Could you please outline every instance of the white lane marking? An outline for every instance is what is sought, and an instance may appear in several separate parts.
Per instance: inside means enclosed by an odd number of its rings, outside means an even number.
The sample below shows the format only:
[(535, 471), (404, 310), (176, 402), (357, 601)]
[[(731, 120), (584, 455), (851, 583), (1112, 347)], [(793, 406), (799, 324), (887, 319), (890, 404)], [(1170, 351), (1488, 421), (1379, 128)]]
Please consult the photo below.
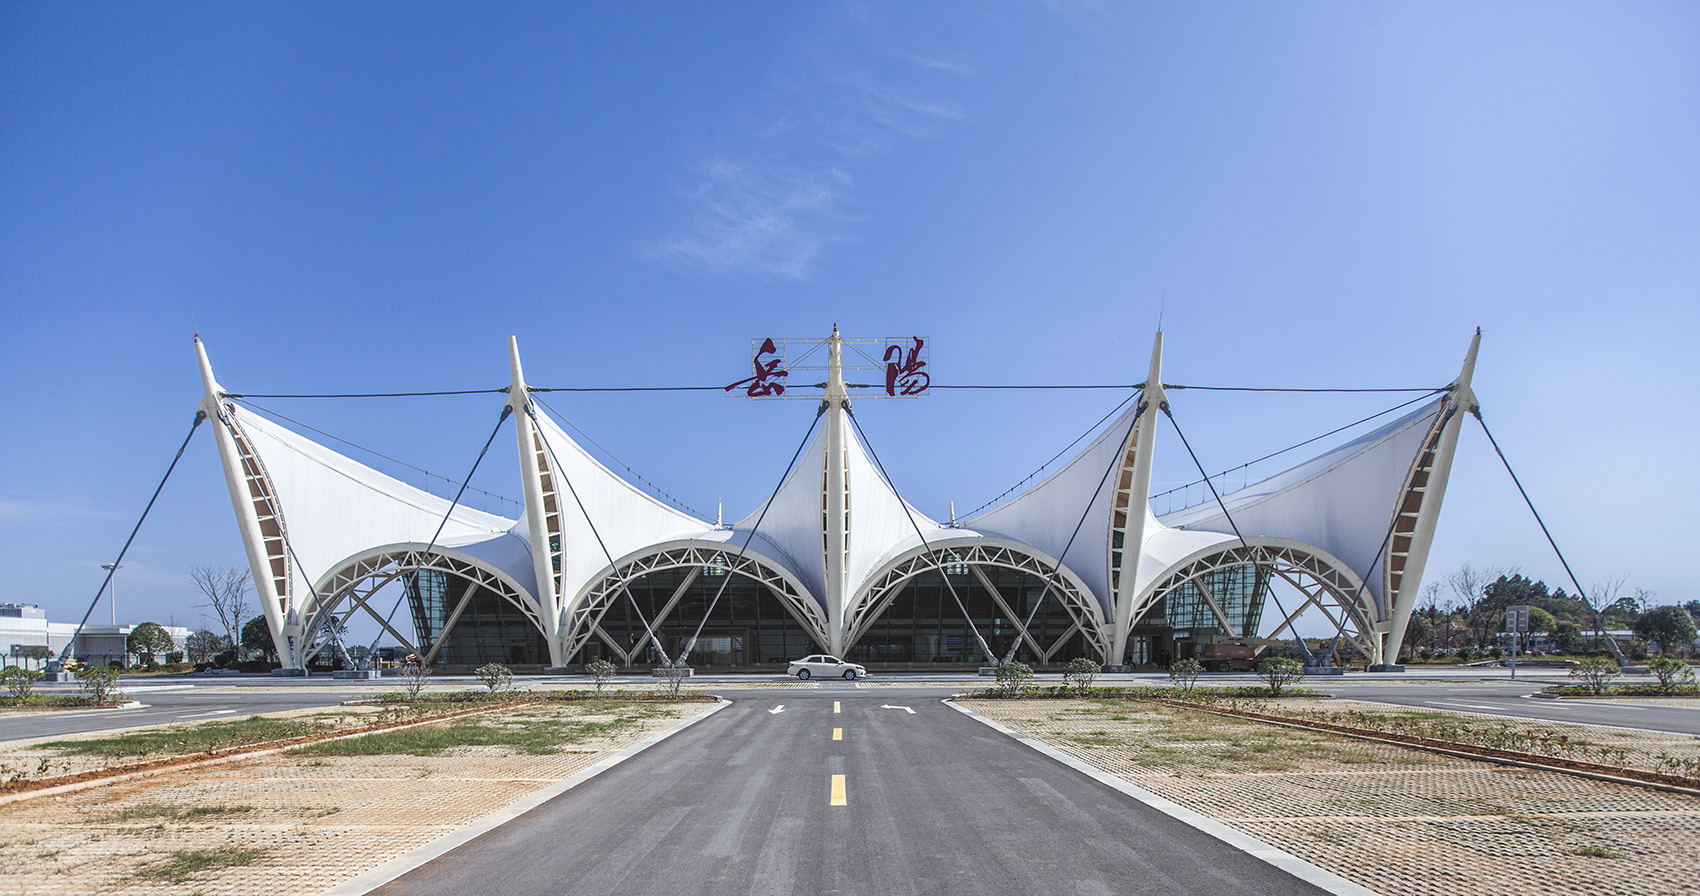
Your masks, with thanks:
[(784, 711), (784, 706), (785, 705), (781, 704), (768, 711), (769, 714), (778, 714)]
[(1436, 701), (1426, 701), (1429, 705), (1457, 707), (1482, 710), (1495, 711), (1503, 711), (1508, 707), (1459, 703)]
[(915, 714), (915, 712), (912, 708), (905, 706), (882, 705), (881, 709), (893, 709), (902, 710), (910, 714)]
[(121, 685), (121, 690), (126, 693), (136, 693), (183, 690), (193, 689), (197, 686), (193, 684), (185, 684), (181, 685), (145, 685), (141, 686), (127, 685)]
[(237, 710), (229, 709), (223, 709), (214, 711), (175, 716), (175, 718), (180, 719), (214, 716), (228, 714), (234, 714)]

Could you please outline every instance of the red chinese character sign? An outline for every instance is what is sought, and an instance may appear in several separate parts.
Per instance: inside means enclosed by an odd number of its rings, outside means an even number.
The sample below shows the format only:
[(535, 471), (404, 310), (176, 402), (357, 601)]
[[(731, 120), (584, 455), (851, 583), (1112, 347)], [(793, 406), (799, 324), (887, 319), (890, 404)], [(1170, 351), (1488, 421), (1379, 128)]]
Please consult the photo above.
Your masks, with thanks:
[(911, 337), (913, 344), (905, 353), (903, 346), (894, 344), (887, 347), (884, 357), (885, 363), (885, 389), (887, 397), (908, 396), (917, 396), (925, 393), (930, 383), (930, 377), (925, 370), (927, 363), (922, 354), (926, 342), (918, 337)]
[[(839, 337), (842, 374), (852, 397), (877, 398), (914, 398), (927, 394), (930, 384), (927, 338), (908, 336), (889, 338)], [(826, 382), (830, 377), (828, 339), (753, 338), (745, 377), (724, 387), (724, 392), (760, 399), (820, 399), (824, 394)]]
[(787, 369), (781, 369), (783, 358), (773, 340), (768, 338), (756, 349), (752, 361), (754, 376), (725, 386), (727, 392), (743, 387), (747, 396), (756, 398), (784, 396), (786, 389), (783, 381), (791, 372)]

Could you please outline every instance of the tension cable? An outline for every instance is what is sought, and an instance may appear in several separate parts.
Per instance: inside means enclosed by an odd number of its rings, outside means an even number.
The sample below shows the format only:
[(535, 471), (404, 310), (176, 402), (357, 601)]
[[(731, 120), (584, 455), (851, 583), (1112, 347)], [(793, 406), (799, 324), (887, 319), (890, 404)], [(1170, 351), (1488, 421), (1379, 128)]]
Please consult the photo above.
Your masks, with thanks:
[[(941, 575), (953, 599), (963, 614), (975, 638), (988, 660), (995, 665), (999, 661), (978, 629), (951, 581), (949, 574), (941, 568)], [(856, 429), (881, 475), (896, 494), (896, 488), (880, 461), (870, 440), (866, 436), (847, 401), (843, 407)], [(917, 535), (927, 556), (932, 556), (932, 550), (924, 535), (915, 521), (907, 501), (898, 496), (906, 516)]]
[[(511, 404), (505, 404), (498, 421), (465, 478), (468, 483), (473, 477), (501, 428), (512, 412)], [(468, 486), (464, 481), (442, 517), (435, 532), (422, 553), (427, 556), (434, 548), (435, 544), (460, 501)], [(388, 615), (382, 621), (385, 628), (389, 628), (394, 614), (408, 594), (405, 586)], [(408, 585), (417, 593), (419, 567), (416, 563), (414, 568), (407, 571)], [(384, 629), (380, 629), (369, 650), (375, 651)], [(438, 639), (442, 638), (447, 632), (439, 632)]]
[[(1206, 477), (1205, 482), (1223, 513), (1234, 533), (1249, 556), (1254, 553), (1249, 544), (1241, 533), (1222, 499), (1190, 446), (1173, 415), (1168, 402), (1164, 401), (1160, 404), (1160, 408), (1170, 421), (1182, 443), (1201, 475)], [(1285, 620), (1291, 620), (1272, 588), (1267, 593), (1276, 603)], [(1308, 657), (1309, 649), (1304, 647), (1302, 638), (1298, 638), (1296, 630), (1293, 634)]]
[[(1472, 404), (1469, 410), (1481, 426), (1495, 451), (1554, 551), (1579, 595), (1592, 606), (1591, 602), (1586, 600), (1588, 593), (1579, 583), (1571, 568), (1508, 461), (1481, 415), (1479, 404)], [(1605, 637), (1620, 667), (1627, 662), (1614, 638), (1606, 633)], [(1597, 629), (1603, 632), (1603, 624), (1599, 620), (1599, 611), (1595, 610)]]
[[(673, 665), (650, 623), (630, 591), (628, 582), (606, 545), (565, 470), (561, 465), (549, 439), (545, 437), (542, 441), (551, 461), (568, 489), (609, 564), (610, 568), (618, 583), (644, 627), (647, 640), (653, 643), (657, 652), (661, 657), (663, 666)], [(535, 409), (527, 399), (526, 411), (536, 425), (540, 426)], [(634, 651), (642, 647), (643, 640), (633, 647)]]
[[(1355, 421), (1253, 460), (1247, 462), (1217, 475), (1219, 478), (1237, 470), (1244, 470), (1254, 465), (1316, 442), (1382, 417), (1424, 400), (1432, 395), (1447, 390), (1433, 390), (1433, 391), (1409, 400), (1395, 406)], [(1151, 496), (1153, 498), (1166, 496), (1192, 487), (1205, 481), (1201, 480), (1188, 483)]]
[(963, 519), (970, 519), (980, 511), (995, 504), (1041, 473), (1058, 459), (1065, 455), (1117, 413), (1140, 393), (1136, 392), (1124, 399), (1099, 420), (1094, 423), (1079, 436), (1034, 471), (992, 499), (963, 515)]
[(1452, 390), (1453, 386), (1435, 387), (1386, 388), (1314, 388), (1292, 387), (1247, 387), (1225, 386), (1183, 385), (1163, 383), (1163, 389), (1168, 390), (1182, 390), (1269, 393), (1408, 393), (1415, 392), (1432, 393)]
[(769, 498), (764, 504), (737, 555), (706, 610), (702, 620), (676, 660), (674, 665), (683, 666), (717, 604), (730, 582), (762, 521), (807, 445), (827, 407), (826, 403), (822, 402), (813, 421)]
[(633, 468), (619, 459), (582, 429), (573, 424), (566, 416), (561, 414), (540, 398), (539, 402), (563, 423), (617, 464), (625, 469), (634, 477), (646, 484), (656, 493), (687, 512), (699, 518), (706, 518), (706, 515), (687, 505), (640, 474)]
[(188, 433), (174, 456), (163, 477), (113, 563), (107, 567), (107, 574), (84, 616), (73, 633), (69, 649), (74, 652), (78, 637), (101, 597), (105, 592), (133, 541), (183, 454), (190, 440), (199, 426), (206, 418), (206, 413), (202, 410), (198, 410)]
[[(469, 483), (448, 478), (408, 463), (297, 420), (238, 396), (226, 394), (226, 398), (238, 398), (243, 405), (268, 416), (352, 447), (386, 461), (422, 474), (428, 477), (435, 476), (450, 484), (461, 486), (465, 490)], [(480, 488), (471, 488), (471, 490), (507, 503), (522, 506), (522, 502)]]
[[(1149, 408), (1149, 402), (1141, 401), (1139, 408), (1129, 425), (1127, 433), (1118, 444), (1118, 448), (1095, 489), (1089, 496), (1077, 523), (1062, 551), (1059, 555), (1043, 590), (1031, 609), (1027, 618), (1003, 660), (1004, 664), (1013, 661), (1023, 636), (1029, 629), (1041, 605), (1059, 580), (1066, 555), (1090, 513), (1092, 505), (1111, 473), (1119, 467), (1125, 456), (1127, 443), (1140, 419)], [(1034, 639), (1035, 653), (1043, 657), (1043, 647)]]
[(509, 390), (505, 387), (497, 389), (435, 391), (384, 393), (305, 394), (222, 393), (225, 398), (238, 399), (258, 398), (267, 399), (354, 399), (449, 396), (505, 393)]

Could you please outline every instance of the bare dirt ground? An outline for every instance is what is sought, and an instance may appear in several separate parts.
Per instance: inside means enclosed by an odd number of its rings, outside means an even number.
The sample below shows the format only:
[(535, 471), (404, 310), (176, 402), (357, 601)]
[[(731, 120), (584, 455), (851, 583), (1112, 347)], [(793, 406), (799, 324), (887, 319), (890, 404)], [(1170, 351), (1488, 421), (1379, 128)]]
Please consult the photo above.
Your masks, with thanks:
[[(203, 894), (315, 894), (558, 781), (643, 738), (711, 709), (712, 703), (650, 704), (614, 707), (555, 704), (476, 717), (478, 724), (509, 731), (528, 729), (534, 736), (522, 745), (457, 745), (426, 755), (326, 755), (304, 750), (182, 769), (63, 794), (35, 796), (0, 805), (0, 894)], [(534, 735), (553, 728), (578, 732), (552, 751)], [(12, 760), (25, 761), (38, 754), (13, 748)]]
[[(1402, 747), (1123, 700), (966, 700), (972, 710), (1146, 789), (1387, 896), (1501, 896), (1505, 894), (1616, 894), (1635, 896), (1700, 894), (1700, 798), (1445, 756)], [(1696, 738), (1554, 724), (1578, 737), (1611, 742), (1638, 756), (1678, 747), (1693, 750)], [(1347, 708), (1351, 701), (1327, 701), (1332, 710)]]

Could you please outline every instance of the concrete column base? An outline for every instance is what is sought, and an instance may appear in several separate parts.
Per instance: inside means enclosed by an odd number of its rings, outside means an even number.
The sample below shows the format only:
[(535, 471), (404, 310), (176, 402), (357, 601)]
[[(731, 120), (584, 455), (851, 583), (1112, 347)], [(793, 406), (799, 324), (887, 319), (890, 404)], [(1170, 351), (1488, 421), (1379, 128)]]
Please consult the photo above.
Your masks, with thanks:
[(1396, 673), (1404, 673), (1406, 670), (1404, 665), (1382, 663), (1384, 664), (1372, 664), (1367, 667), (1367, 672), (1378, 673), (1385, 673), (1389, 672)]
[(270, 674), (274, 677), (305, 677), (307, 673), (305, 669), (301, 668), (279, 668), (274, 670)]
[(548, 666), (543, 669), (544, 674), (555, 675), (575, 674), (578, 670), (574, 667), (568, 666)]
[(1104, 665), (1101, 670), (1104, 673), (1110, 673), (1115, 674), (1128, 673), (1132, 671), (1130, 666), (1115, 664)]

